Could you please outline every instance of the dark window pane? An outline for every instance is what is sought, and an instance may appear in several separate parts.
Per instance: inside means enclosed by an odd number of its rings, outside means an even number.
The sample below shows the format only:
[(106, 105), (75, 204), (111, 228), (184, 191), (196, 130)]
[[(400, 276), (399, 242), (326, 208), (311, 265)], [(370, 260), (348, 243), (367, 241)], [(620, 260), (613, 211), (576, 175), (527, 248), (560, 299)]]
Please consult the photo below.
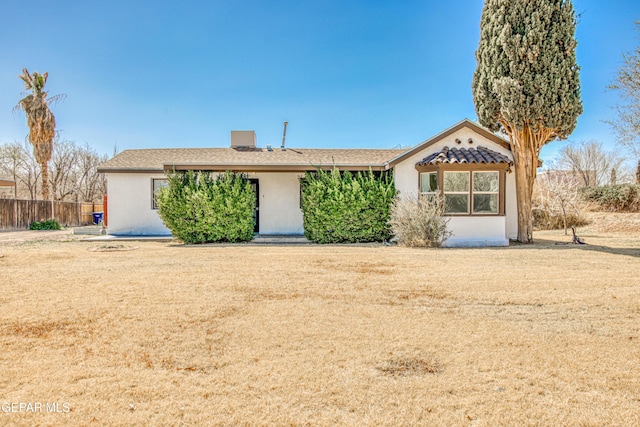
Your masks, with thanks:
[(494, 214), (498, 213), (498, 194), (474, 194), (473, 199), (473, 213), (481, 213)]
[(469, 196), (466, 194), (445, 194), (445, 213), (469, 213), (468, 203), (469, 205)]
[(157, 191), (162, 188), (168, 187), (168, 183), (167, 179), (153, 179), (153, 191), (152, 208), (154, 209), (158, 209), (156, 195), (157, 197)]

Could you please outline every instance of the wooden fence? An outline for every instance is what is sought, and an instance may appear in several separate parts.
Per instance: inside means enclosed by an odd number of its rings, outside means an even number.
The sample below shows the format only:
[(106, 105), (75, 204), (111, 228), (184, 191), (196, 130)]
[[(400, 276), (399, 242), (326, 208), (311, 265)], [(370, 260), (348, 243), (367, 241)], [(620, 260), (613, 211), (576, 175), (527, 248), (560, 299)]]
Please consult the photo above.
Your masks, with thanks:
[(93, 223), (93, 212), (101, 212), (103, 208), (103, 204), (91, 203), (56, 202), (37, 200), (0, 199), (0, 230), (15, 230), (28, 229), (30, 225), (33, 221), (42, 221), (53, 218), (57, 219), (60, 224), (66, 226), (73, 226), (88, 225)]

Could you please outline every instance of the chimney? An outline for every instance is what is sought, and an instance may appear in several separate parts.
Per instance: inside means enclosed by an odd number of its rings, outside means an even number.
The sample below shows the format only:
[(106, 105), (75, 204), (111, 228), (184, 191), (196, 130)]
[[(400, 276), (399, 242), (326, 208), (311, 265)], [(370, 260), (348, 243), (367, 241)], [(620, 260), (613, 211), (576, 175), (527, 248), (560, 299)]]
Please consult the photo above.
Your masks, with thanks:
[(231, 148), (256, 148), (256, 136), (255, 131), (251, 130), (237, 131), (239, 130), (231, 130)]
[(285, 150), (285, 145), (286, 133), (288, 122), (286, 121), (284, 121), (284, 127), (282, 140), (281, 149), (284, 150)]

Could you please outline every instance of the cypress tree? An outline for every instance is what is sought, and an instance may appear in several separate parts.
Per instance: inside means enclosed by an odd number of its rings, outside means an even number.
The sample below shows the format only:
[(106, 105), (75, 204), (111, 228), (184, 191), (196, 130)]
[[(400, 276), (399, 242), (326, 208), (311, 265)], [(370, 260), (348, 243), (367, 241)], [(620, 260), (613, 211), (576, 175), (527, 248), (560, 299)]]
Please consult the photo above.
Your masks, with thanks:
[(472, 84), (474, 102), (480, 123), (493, 131), (501, 131), (509, 137), (514, 158), (518, 213), (518, 241), (525, 243), (532, 242), (533, 221), (532, 216), (532, 195), (540, 151), (545, 144), (555, 139), (566, 139), (575, 128), (578, 116), (582, 113), (579, 73), (575, 52), (577, 43), (575, 39), (576, 16), (570, 0), (486, 0), (480, 23), (481, 35), (478, 49), (476, 53), (477, 65)]

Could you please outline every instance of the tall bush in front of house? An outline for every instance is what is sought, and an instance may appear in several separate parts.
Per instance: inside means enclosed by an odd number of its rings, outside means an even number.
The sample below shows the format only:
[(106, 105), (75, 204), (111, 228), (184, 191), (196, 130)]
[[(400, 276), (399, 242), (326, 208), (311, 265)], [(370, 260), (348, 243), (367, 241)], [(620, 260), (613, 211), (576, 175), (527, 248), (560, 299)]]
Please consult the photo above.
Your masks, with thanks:
[(371, 170), (354, 174), (348, 171), (340, 172), (337, 168), (330, 171), (307, 172), (301, 181), (302, 191), (302, 206), (305, 234), (308, 240), (318, 243), (346, 243), (383, 241), (390, 238), (389, 218), (390, 206), (396, 194), (393, 178), (390, 172), (373, 173)]
[(159, 190), (156, 195), (157, 199), (159, 216), (175, 237), (187, 243), (232, 242), (250, 241), (253, 237), (254, 223), (255, 196), (246, 175), (228, 172), (216, 176), (210, 172), (185, 171), (168, 173), (168, 186)]

